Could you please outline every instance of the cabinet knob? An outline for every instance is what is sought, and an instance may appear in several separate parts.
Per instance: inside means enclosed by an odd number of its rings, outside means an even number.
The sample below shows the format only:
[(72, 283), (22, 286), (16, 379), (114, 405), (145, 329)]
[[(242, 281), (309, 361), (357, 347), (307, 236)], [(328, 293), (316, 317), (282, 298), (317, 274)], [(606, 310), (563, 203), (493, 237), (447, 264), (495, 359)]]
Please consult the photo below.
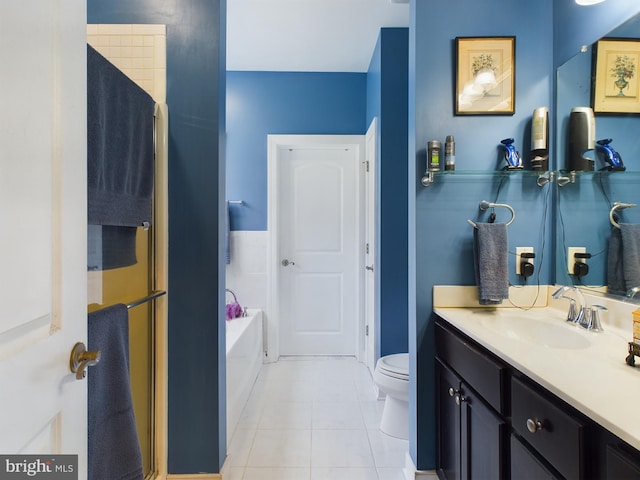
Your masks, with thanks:
[(459, 394), (455, 396), (455, 401), (457, 405), (460, 405), (467, 400), (463, 395)]
[(527, 428), (531, 433), (535, 433), (539, 430), (543, 430), (543, 423), (537, 419), (527, 419), (526, 426), (527, 424)]
[(452, 387), (450, 387), (448, 391), (449, 395), (452, 397), (453, 397), (460, 392), (456, 389)]

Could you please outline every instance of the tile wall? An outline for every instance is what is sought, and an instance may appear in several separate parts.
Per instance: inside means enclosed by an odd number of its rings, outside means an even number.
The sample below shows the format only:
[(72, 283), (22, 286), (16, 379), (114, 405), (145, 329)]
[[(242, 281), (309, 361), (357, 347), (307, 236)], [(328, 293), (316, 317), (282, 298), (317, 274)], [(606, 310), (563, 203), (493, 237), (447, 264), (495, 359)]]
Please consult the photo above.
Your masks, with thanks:
[(128, 76), (149, 94), (159, 103), (166, 103), (166, 26), (149, 24), (92, 24), (87, 26), (87, 42)]
[[(244, 307), (267, 310), (267, 253), (268, 231), (230, 231), (230, 255), (231, 261), (226, 268), (226, 287), (236, 294), (238, 302)], [(231, 296), (228, 294), (227, 300), (231, 301)]]

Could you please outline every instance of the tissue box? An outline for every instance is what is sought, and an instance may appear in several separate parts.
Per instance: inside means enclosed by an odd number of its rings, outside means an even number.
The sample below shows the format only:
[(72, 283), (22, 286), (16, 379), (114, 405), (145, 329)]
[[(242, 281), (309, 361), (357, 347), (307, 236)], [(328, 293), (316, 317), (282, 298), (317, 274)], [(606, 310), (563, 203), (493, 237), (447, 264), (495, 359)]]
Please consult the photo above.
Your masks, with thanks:
[(638, 310), (633, 311), (633, 340), (635, 344), (640, 345), (640, 309), (636, 309)]

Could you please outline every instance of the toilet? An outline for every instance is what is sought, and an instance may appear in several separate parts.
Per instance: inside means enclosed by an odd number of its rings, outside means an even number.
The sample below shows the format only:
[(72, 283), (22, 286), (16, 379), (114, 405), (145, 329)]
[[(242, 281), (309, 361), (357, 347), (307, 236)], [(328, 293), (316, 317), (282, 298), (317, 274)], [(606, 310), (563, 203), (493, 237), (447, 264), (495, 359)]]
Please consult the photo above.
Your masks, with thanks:
[(382, 357), (377, 361), (373, 376), (373, 380), (379, 389), (386, 397), (380, 427), (382, 432), (393, 437), (404, 439), (408, 439), (408, 431), (409, 415), (408, 411), (409, 393), (409, 353), (402, 353)]

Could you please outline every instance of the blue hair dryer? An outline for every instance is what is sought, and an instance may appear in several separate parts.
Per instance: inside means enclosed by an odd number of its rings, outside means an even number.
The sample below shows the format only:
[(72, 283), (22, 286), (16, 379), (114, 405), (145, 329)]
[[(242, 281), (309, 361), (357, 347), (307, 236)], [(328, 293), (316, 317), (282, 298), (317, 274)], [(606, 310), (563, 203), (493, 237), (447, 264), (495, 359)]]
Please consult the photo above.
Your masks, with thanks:
[(513, 144), (514, 140), (513, 138), (502, 139), (499, 146), (503, 149), (504, 158), (507, 164), (506, 169), (523, 169), (523, 164), (520, 155), (516, 150)]
[(598, 154), (608, 166), (604, 167), (603, 170), (616, 171), (623, 171), (627, 168), (623, 164), (620, 154), (610, 145), (612, 139), (603, 139), (597, 141), (595, 147)]

